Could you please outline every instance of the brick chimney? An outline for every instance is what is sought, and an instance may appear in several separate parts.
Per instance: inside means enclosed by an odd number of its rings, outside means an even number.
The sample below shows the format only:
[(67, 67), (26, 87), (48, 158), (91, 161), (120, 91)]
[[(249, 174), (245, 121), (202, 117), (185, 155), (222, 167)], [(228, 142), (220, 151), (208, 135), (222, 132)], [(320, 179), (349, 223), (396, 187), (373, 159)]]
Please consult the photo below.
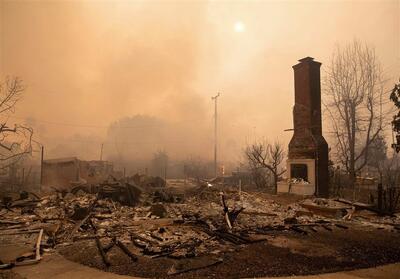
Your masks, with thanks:
[(310, 57), (307, 57), (299, 60), (300, 63), (293, 66), (294, 72), (295, 94), (295, 104), (293, 110), (294, 133), (289, 145), (289, 161), (299, 159), (315, 159), (315, 194), (318, 196), (328, 196), (328, 145), (322, 135), (321, 104), (320, 71), (321, 64)]

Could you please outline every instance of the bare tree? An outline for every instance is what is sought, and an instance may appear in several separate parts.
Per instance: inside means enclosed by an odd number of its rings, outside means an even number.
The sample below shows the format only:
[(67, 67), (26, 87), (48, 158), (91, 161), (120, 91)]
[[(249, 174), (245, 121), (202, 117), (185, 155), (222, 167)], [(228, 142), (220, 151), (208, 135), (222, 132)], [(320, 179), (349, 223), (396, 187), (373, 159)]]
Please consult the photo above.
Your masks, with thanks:
[(277, 185), (278, 179), (286, 170), (279, 170), (279, 167), (283, 160), (285, 156), (285, 152), (281, 143), (277, 142), (273, 144), (268, 143), (266, 140), (262, 142), (254, 143), (246, 147), (244, 152), (250, 168), (251, 172), (256, 172), (260, 170), (265, 169), (269, 170), (273, 174), (273, 179), (274, 193), (277, 193)]
[(390, 99), (394, 104), (397, 110), (397, 112), (393, 117), (393, 119), (391, 123), (393, 132), (396, 134), (396, 140), (397, 141), (392, 144), (392, 148), (398, 153), (400, 152), (400, 80), (399, 78), (399, 83), (395, 84), (390, 96)]
[(371, 145), (384, 129), (384, 114), (382, 110), (383, 84), (384, 84), (382, 71), (378, 60), (372, 47), (355, 40), (354, 42), (342, 48), (338, 46), (333, 56), (325, 78), (325, 100), (324, 104), (331, 121), (332, 132), (336, 141), (336, 157), (340, 164), (343, 165), (349, 176), (350, 182), (353, 187), (356, 179), (356, 174), (362, 170), (367, 164), (370, 158), (369, 153)]
[(20, 99), (24, 90), (24, 87), (21, 79), (17, 78), (7, 78), (4, 82), (0, 84), (0, 168), (5, 168), (17, 162), (25, 156), (31, 154), (32, 150), (32, 143), (33, 129), (24, 125), (14, 124), (13, 127), (8, 124), (10, 115), (14, 113), (16, 104)]

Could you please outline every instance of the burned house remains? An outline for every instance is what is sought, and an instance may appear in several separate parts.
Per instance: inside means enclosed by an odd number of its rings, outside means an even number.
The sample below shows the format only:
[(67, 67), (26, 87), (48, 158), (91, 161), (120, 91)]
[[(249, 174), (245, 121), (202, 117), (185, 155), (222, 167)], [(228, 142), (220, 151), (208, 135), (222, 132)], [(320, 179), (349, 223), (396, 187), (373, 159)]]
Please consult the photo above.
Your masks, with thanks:
[(116, 176), (117, 174), (113, 168), (113, 164), (107, 161), (95, 161), (97, 160), (87, 161), (81, 160), (75, 157), (70, 157), (68, 158), (61, 158), (45, 160), (43, 161), (42, 180), (42, 185), (51, 187), (68, 189), (75, 183), (91, 183), (95, 184), (104, 181), (110, 175)]

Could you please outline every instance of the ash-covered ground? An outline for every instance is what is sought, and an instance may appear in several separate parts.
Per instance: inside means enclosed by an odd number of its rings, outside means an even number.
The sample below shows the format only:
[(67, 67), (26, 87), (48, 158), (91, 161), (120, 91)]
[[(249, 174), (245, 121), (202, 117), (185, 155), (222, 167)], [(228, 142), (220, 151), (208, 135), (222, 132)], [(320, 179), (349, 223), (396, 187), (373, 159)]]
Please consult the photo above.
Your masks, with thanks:
[(30, 196), (11, 202), (1, 210), (0, 233), (1, 252), (0, 257), (3, 268), (36, 260), (38, 235), (43, 232), (40, 242), (40, 255), (58, 253), (70, 260), (113, 273), (155, 278), (177, 277), (188, 278), (229, 278), (313, 274), (380, 265), (399, 261), (400, 219), (398, 215), (380, 216), (367, 205), (343, 200), (308, 198), (290, 195), (273, 195), (258, 191), (240, 191), (236, 188), (216, 183), (211, 187), (190, 182), (170, 181), (167, 187), (138, 188), (133, 191), (129, 201), (118, 195), (124, 187), (128, 188), (130, 184), (111, 182), (95, 193), (87, 193), (81, 189), (72, 193), (58, 193), (38, 197)]

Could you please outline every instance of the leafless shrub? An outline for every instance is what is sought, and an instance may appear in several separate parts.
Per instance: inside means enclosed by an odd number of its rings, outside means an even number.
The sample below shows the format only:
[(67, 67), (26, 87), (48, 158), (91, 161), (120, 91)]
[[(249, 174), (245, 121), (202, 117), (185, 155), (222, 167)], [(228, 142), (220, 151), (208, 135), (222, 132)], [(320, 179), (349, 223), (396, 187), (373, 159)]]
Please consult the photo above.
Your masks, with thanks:
[[(381, 169), (382, 174), (381, 179), (380, 187), (382, 187), (382, 200), (380, 201), (378, 200), (378, 206), (382, 212), (392, 214), (397, 211), (399, 206), (400, 196), (400, 166), (398, 157), (395, 155), (389, 160), (387, 160), (385, 164), (382, 164)], [(378, 198), (379, 200), (379, 192), (378, 194)]]
[(279, 178), (286, 170), (280, 170), (279, 167), (283, 161), (285, 156), (285, 152), (282, 144), (278, 142), (271, 144), (266, 141), (262, 141), (251, 144), (246, 147), (244, 151), (245, 157), (248, 163), (249, 168), (252, 173), (254, 181), (256, 185), (260, 186), (267, 181), (267, 177), (265, 174), (265, 170), (267, 170), (272, 174), (273, 180), (274, 193), (278, 192), (277, 191), (277, 183)]

